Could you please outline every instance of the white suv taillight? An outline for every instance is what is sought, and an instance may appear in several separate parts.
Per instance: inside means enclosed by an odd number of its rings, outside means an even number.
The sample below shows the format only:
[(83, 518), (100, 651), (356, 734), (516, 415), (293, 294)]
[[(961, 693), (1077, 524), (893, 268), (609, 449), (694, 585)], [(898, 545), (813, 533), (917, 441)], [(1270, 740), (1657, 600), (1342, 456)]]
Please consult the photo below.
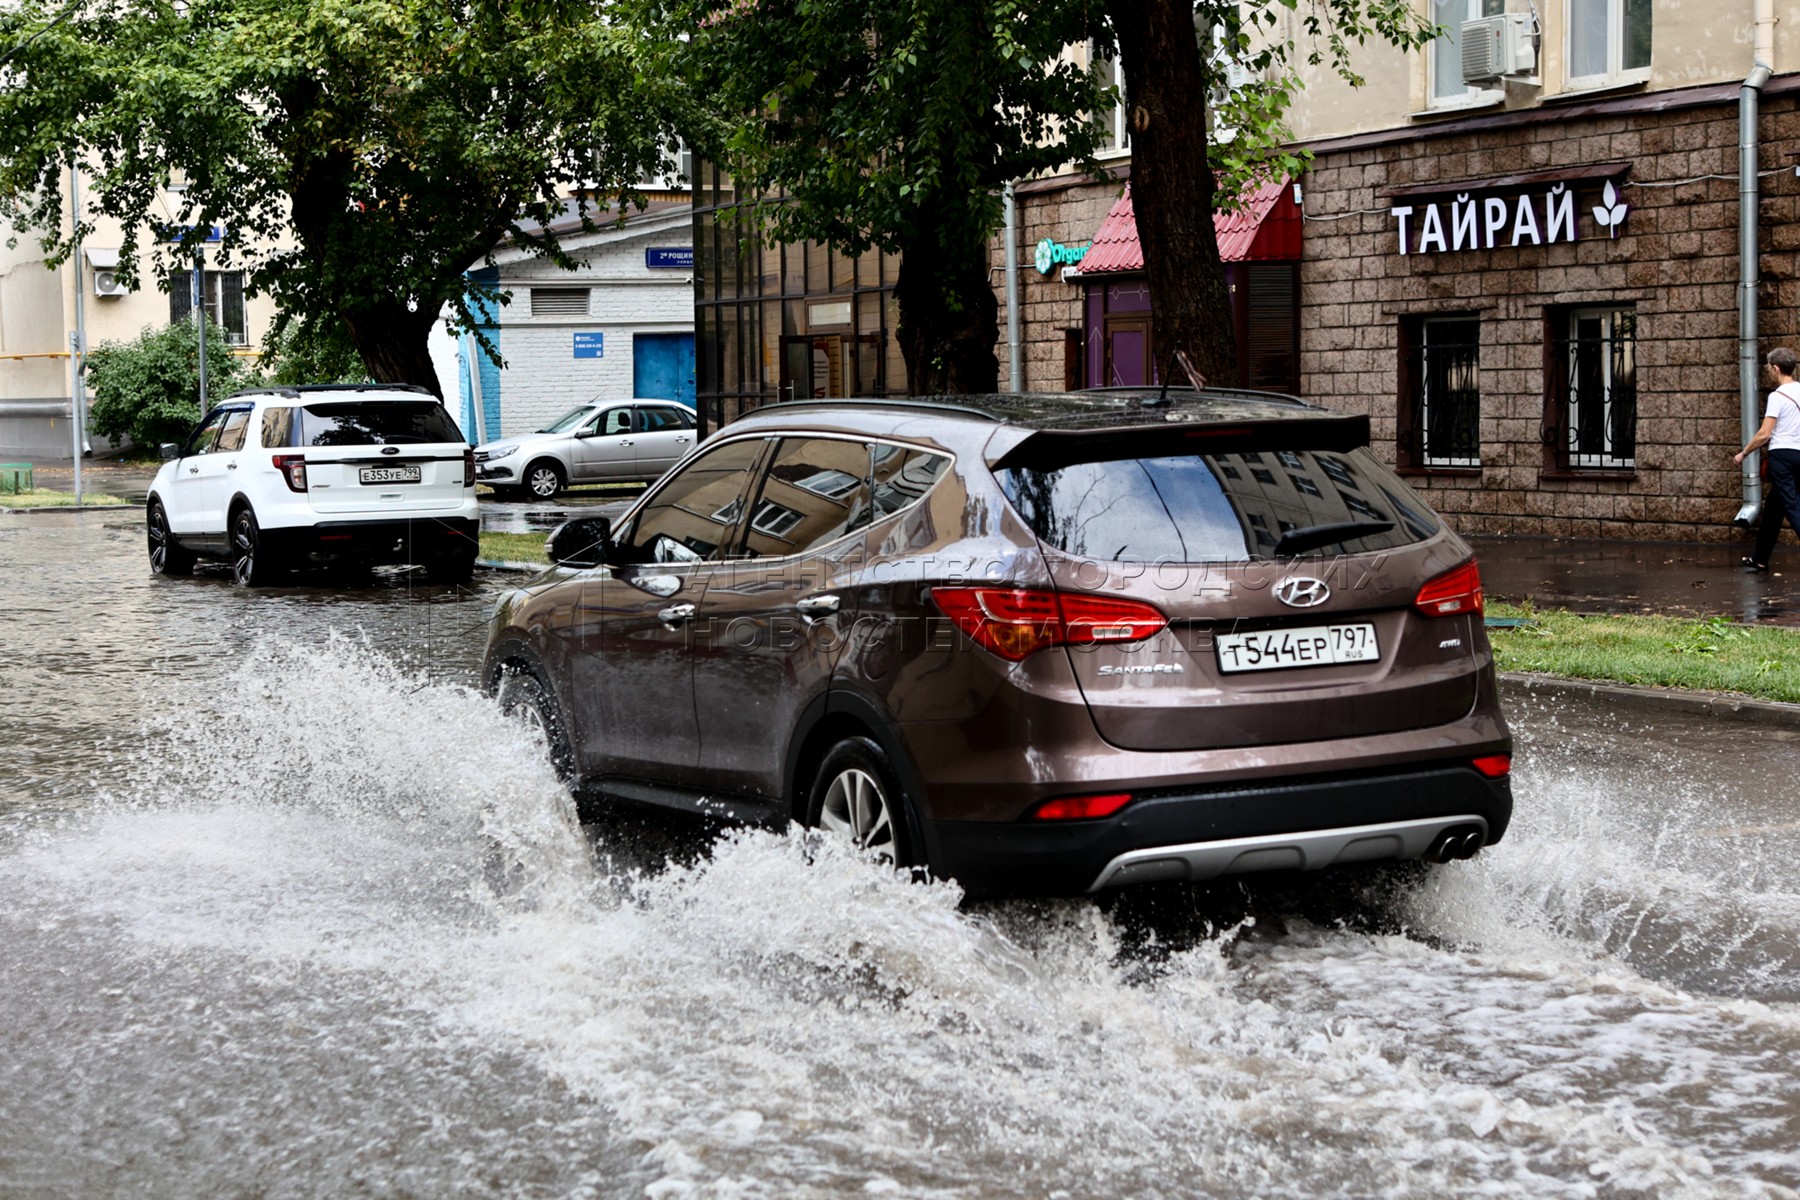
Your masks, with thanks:
[(463, 481), (465, 488), (473, 488), (476, 483), (474, 449), (471, 447), (464, 450), (464, 477)]
[(283, 475), (290, 490), (299, 493), (307, 492), (306, 463), (303, 455), (272, 455), (272, 463)]

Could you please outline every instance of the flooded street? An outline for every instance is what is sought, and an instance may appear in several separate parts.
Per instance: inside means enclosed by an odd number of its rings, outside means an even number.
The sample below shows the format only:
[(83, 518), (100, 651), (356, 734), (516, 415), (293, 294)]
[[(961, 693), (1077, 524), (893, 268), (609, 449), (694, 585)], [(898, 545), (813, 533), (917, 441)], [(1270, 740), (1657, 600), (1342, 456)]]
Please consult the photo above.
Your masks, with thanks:
[(0, 518), (0, 714), (0, 1196), (1009, 1197), (1786, 1197), (1800, 1195), (1800, 731), (1508, 689), (1517, 736), (1515, 823), (1503, 843), (1404, 892), (1300, 883), (965, 907), (953, 886), (919, 886), (808, 838), (744, 832), (670, 863), (615, 829), (575, 827), (564, 794), (521, 732), (471, 692), (488, 607), (519, 577), (484, 574), (460, 593), (394, 573), (339, 588), (237, 589), (223, 573), (168, 580), (148, 576), (140, 518), (129, 511)]

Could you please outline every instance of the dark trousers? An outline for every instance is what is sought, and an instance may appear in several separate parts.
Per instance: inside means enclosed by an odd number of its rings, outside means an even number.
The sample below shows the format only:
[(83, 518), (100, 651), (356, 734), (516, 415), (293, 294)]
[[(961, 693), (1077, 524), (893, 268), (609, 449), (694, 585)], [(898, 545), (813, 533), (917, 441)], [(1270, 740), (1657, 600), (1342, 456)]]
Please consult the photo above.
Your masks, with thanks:
[(1755, 562), (1767, 565), (1778, 539), (1784, 514), (1790, 526), (1800, 533), (1800, 450), (1782, 449), (1768, 451), (1769, 477), (1765, 491), (1763, 510), (1752, 555)]

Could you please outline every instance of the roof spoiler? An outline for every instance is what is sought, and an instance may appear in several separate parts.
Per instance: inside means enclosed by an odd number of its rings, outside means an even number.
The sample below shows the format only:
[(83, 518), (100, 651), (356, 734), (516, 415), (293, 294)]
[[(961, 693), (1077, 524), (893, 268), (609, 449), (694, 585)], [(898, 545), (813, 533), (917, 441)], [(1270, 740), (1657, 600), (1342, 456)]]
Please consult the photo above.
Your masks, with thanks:
[(1014, 469), (1053, 470), (1079, 463), (1200, 454), (1322, 450), (1343, 452), (1370, 445), (1370, 418), (1365, 414), (1316, 417), (1185, 424), (1167, 423), (1097, 433), (1085, 430), (1049, 430), (1035, 432), (1006, 451), (992, 465), (993, 470)]

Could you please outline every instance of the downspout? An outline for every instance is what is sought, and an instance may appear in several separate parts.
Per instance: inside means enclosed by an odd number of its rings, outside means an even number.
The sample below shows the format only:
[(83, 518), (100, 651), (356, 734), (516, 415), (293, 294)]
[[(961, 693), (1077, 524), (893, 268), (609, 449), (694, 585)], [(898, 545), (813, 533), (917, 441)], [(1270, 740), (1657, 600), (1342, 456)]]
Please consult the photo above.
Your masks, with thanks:
[[(1761, 425), (1758, 383), (1759, 188), (1758, 173), (1758, 94), (1771, 76), (1771, 68), (1758, 60), (1740, 89), (1740, 230), (1740, 393), (1742, 444), (1749, 442)], [(1744, 501), (1733, 521), (1736, 525), (1747, 528), (1756, 525), (1762, 502), (1762, 488), (1755, 454), (1743, 462), (1742, 486)], [(1766, 0), (1758, 0), (1759, 13)]]
[(1012, 182), (1008, 181), (1003, 191), (1005, 284), (1009, 354), (1009, 389), (1013, 394), (1023, 391), (1017, 248), (1017, 211)]

